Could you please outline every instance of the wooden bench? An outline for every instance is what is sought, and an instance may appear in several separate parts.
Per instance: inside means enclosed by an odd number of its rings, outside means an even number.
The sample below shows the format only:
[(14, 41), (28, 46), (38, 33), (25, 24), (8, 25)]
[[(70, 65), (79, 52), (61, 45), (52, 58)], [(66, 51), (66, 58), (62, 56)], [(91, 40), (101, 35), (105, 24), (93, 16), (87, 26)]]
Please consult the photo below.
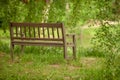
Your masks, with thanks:
[[(10, 30), (11, 46), (11, 57), (13, 61), (14, 45), (19, 45), (21, 46), (21, 50), (23, 50), (23, 46), (30, 45), (46, 46), (54, 46), (63, 47), (64, 53), (64, 58), (67, 59), (67, 47), (72, 47), (73, 51), (73, 57), (75, 60), (76, 56), (76, 46), (75, 41), (76, 43), (75, 36), (74, 34), (67, 34), (66, 36), (65, 31), (65, 29), (62, 23), (19, 23), (11, 22), (10, 25)], [(72, 37), (72, 42), (67, 42), (66, 40), (67, 36), (70, 37)]]

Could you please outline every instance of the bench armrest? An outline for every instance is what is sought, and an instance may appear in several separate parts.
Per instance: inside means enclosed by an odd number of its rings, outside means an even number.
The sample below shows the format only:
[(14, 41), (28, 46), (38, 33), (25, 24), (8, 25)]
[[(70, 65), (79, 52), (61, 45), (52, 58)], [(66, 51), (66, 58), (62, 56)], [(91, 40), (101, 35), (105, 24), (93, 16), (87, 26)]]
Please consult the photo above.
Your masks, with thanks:
[(76, 45), (76, 38), (75, 34), (66, 34), (67, 37), (72, 37), (73, 44)]
[(75, 34), (66, 34), (66, 36), (71, 37), (75, 36)]
[(66, 34), (66, 37), (71, 37), (72, 38), (72, 42), (67, 42), (68, 47), (69, 46), (72, 46), (73, 50), (73, 58), (76, 59), (76, 35), (74, 34)]

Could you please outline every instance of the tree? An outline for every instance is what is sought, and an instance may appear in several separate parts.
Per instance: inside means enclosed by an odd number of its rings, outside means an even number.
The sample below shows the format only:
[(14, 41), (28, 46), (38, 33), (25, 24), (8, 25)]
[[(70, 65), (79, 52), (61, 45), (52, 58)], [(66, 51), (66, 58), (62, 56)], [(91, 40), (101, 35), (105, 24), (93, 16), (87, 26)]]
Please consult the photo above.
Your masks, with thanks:
[[(0, 19), (1, 17), (3, 22), (2, 24), (4, 29), (6, 29), (9, 23), (9, 22), (13, 21), (20, 22), (62, 22), (68, 27), (72, 30), (73, 30), (72, 28), (76, 27), (80, 22), (84, 22), (90, 19), (99, 19), (110, 20), (114, 18), (114, 16), (119, 15), (113, 13), (113, 12), (120, 13), (119, 12), (119, 4), (118, 0), (115, 0), (115, 2), (112, 0), (107, 1), (103, 0), (84, 0), (11, 0), (1, 0), (0, 5), (1, 3), (0, 15)], [(111, 5), (114, 4), (113, 6)], [(115, 9), (114, 7), (115, 5)]]

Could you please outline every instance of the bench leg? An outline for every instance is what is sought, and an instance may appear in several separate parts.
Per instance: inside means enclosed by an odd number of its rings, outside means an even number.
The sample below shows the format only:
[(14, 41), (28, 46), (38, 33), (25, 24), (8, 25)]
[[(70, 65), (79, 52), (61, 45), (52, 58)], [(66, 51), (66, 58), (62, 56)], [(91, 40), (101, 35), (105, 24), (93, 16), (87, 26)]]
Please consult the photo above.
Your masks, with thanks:
[(76, 59), (76, 39), (74, 34), (73, 39), (73, 44), (74, 42), (73, 51), (73, 58)]
[(73, 58), (76, 59), (76, 47), (74, 45), (73, 50)]
[(67, 48), (68, 47), (64, 46), (64, 58), (67, 59)]
[(14, 45), (11, 45), (10, 48), (10, 55), (13, 63), (13, 59), (14, 49)]
[(23, 51), (24, 47), (25, 46), (21, 45), (21, 52), (23, 55)]

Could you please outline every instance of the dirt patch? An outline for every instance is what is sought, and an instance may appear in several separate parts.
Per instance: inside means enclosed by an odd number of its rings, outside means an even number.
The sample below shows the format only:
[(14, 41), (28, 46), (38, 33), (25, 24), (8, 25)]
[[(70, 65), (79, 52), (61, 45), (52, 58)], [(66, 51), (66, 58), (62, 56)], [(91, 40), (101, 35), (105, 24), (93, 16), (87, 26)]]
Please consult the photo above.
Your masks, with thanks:
[[(69, 64), (65, 66), (67, 70), (73, 71), (74, 70), (79, 69), (83, 67), (90, 68), (95, 66), (99, 59), (98, 58), (90, 57), (83, 57), (82, 59), (81, 57), (79, 64), (80, 62), (81, 66), (76, 66)], [(50, 64), (49, 67), (58, 69), (59, 68), (63, 67), (62, 66), (58, 64)]]
[(74, 71), (75, 70), (80, 69), (80, 67), (71, 65), (69, 66), (68, 67), (69, 72), (70, 71)]
[(97, 63), (98, 59), (96, 58), (89, 57), (91, 58), (85, 57), (87, 58), (81, 58), (80, 63), (84, 66), (89, 68), (90, 67), (91, 67)]
[(72, 79), (68, 76), (66, 76), (65, 75), (64, 80), (70, 80)]
[(60, 65), (58, 64), (52, 64), (48, 66), (51, 66), (49, 67), (56, 68), (60, 68)]

